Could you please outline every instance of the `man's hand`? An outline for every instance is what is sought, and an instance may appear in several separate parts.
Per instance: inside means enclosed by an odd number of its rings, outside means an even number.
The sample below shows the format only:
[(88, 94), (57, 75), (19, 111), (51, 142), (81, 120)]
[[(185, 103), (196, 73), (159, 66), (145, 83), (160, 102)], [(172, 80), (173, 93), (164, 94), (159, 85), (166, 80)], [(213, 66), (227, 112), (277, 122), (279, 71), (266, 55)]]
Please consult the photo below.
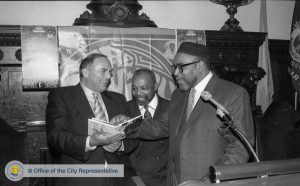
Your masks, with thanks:
[(102, 131), (94, 130), (92, 135), (90, 136), (90, 140), (89, 142), (91, 147), (96, 146), (101, 146), (108, 145), (121, 140), (125, 138), (125, 133), (121, 131), (120, 131), (113, 133), (109, 133)]
[(117, 141), (108, 145), (103, 146), (103, 147), (107, 152), (111, 152), (112, 153), (116, 151), (121, 147), (122, 143), (121, 141)]
[(116, 116), (111, 119), (110, 122), (114, 124), (115, 125), (117, 125), (121, 123), (130, 119), (131, 118), (127, 116), (122, 114), (120, 114)]
[[(114, 125), (118, 125), (124, 122), (129, 120), (131, 118), (125, 115), (121, 114), (119, 115), (118, 115), (114, 117), (109, 121), (112, 123), (114, 123)], [(122, 126), (118, 128), (119, 130), (119, 132), (124, 132), (125, 128), (124, 124), (123, 126)]]

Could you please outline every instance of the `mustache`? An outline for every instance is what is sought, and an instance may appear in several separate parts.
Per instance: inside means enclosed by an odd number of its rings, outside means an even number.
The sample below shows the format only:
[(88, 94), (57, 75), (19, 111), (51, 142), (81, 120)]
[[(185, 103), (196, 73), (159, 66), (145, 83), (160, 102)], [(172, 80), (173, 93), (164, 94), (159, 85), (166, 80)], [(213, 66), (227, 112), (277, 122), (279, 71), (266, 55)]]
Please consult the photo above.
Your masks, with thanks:
[(144, 95), (146, 96), (135, 96), (136, 99), (143, 98), (148, 102), (150, 102), (152, 100), (148, 97), (150, 96)]
[(147, 96), (135, 96), (135, 98), (145, 98), (145, 99), (149, 97)]

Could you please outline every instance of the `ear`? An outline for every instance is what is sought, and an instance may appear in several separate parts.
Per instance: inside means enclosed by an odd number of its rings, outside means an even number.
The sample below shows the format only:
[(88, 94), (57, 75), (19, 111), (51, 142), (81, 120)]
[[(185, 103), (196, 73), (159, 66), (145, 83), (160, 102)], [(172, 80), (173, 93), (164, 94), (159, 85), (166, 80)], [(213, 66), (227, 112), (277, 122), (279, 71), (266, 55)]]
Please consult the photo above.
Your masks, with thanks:
[(158, 89), (158, 84), (156, 83), (155, 82), (154, 87), (155, 93)]
[(88, 72), (87, 68), (86, 68), (82, 69), (82, 71), (83, 77), (87, 78), (89, 72)]
[(201, 71), (204, 69), (205, 65), (206, 64), (202, 61), (199, 62), (199, 64), (198, 62), (196, 66), (200, 72)]

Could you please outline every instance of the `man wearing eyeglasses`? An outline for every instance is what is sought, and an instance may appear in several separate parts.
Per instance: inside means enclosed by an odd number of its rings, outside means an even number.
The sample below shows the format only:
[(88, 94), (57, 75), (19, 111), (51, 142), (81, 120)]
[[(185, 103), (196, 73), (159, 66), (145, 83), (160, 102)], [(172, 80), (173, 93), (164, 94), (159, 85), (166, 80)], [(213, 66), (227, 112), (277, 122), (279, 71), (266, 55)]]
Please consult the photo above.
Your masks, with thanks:
[(249, 155), (246, 149), (239, 140), (232, 135), (227, 129), (222, 128), (222, 122), (217, 116), (215, 107), (211, 104), (202, 100), (200, 96), (202, 91), (209, 91), (214, 99), (226, 107), (233, 119), (235, 125), (246, 137), (253, 145), (253, 121), (248, 94), (245, 89), (233, 83), (221, 79), (210, 70), (209, 49), (205, 46), (189, 42), (185, 42), (179, 47), (172, 66), (174, 75), (178, 88), (173, 92), (168, 110), (158, 119), (146, 119), (141, 125), (138, 134), (141, 138), (150, 139), (157, 139), (165, 136), (169, 136), (168, 182), (168, 185), (185, 185), (184, 181), (191, 180), (199, 180), (203, 182), (209, 182), (208, 176), (209, 166), (216, 164), (229, 164), (244, 163), (248, 161)]

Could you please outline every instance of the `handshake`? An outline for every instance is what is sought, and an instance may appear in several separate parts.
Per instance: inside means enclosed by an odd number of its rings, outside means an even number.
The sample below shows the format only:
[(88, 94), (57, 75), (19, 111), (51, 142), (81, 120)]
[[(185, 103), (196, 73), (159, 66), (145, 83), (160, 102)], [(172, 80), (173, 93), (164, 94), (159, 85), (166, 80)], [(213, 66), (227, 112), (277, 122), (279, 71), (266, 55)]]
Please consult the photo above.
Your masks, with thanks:
[[(107, 132), (104, 130), (97, 130), (93, 128), (92, 130), (93, 130), (92, 134), (90, 136), (89, 144), (91, 147), (96, 146), (103, 146), (104, 149), (109, 152), (114, 152), (118, 150), (119, 150), (122, 145), (122, 141), (126, 136), (125, 131), (124, 133), (125, 127), (126, 126), (122, 127), (118, 127), (118, 130), (114, 130), (113, 132)], [(109, 121), (115, 126), (118, 126), (119, 124), (129, 120), (130, 119), (128, 116), (122, 115), (118, 115), (114, 117)]]

